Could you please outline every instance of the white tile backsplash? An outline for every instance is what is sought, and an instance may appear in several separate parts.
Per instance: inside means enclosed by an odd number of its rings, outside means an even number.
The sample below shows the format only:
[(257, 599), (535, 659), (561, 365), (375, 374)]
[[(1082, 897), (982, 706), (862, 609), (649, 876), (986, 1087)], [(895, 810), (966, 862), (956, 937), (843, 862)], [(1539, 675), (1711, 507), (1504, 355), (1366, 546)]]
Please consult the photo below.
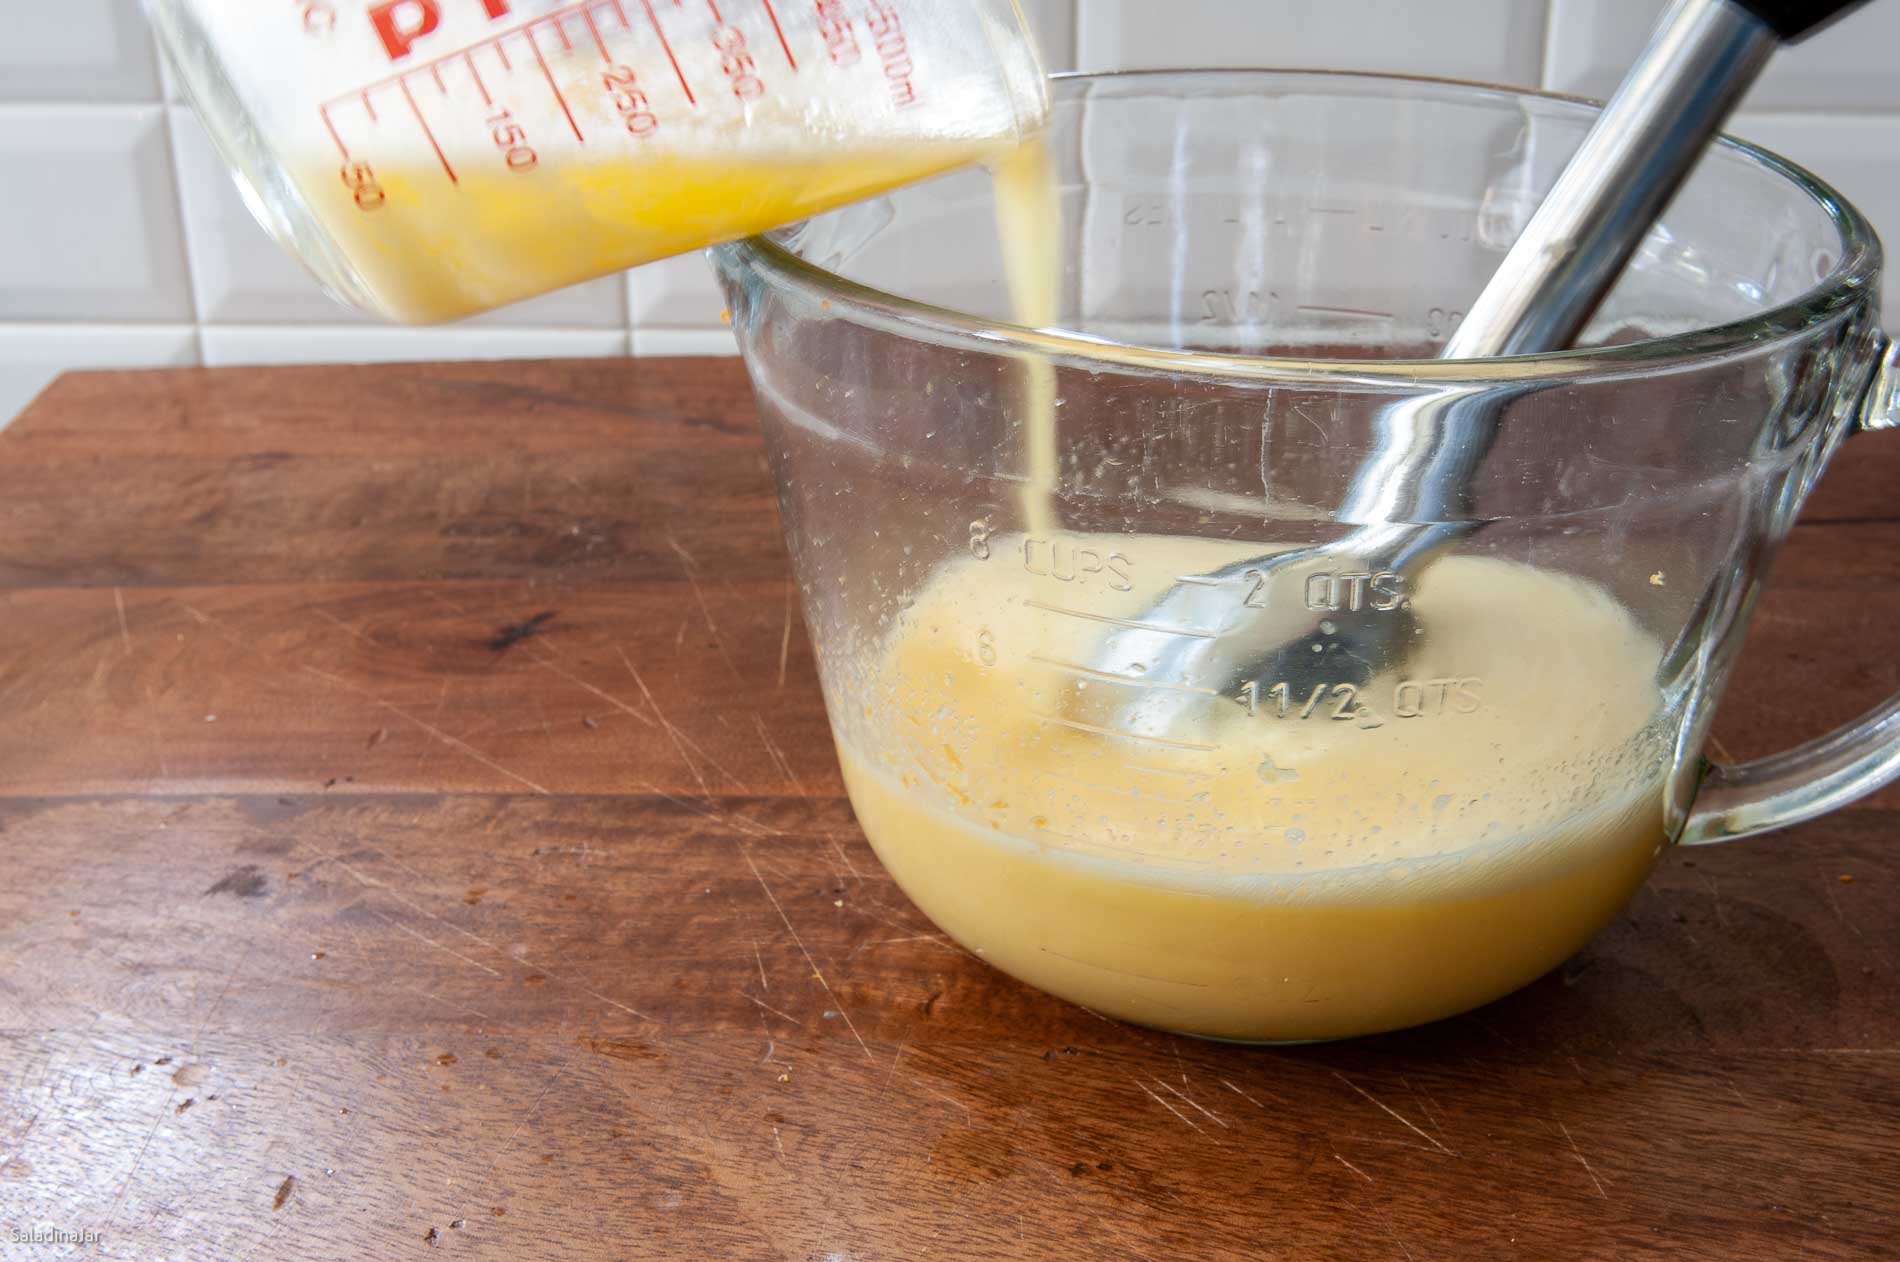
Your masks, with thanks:
[(192, 320), (194, 316), (184, 255), (180, 213), (163, 108), (157, 105), (0, 105), (0, 196), (0, 320)]
[(1075, 36), (1076, 26), (1075, 3), (1086, 3), (1086, 0), (1019, 0), (1019, 4), (1034, 30), (1047, 70), (1060, 71), (1075, 68)]
[(1331, 0), (1322, 4), (1291, 0), (1078, 0), (1078, 68), (1093, 71), (1132, 68), (1223, 67), (1325, 68), (1432, 74), (1502, 83), (1536, 83), (1544, 44), (1545, 5), (1521, 0), (1432, 0), (1429, 4), (1390, 0)]
[[(1773, 151), (1818, 174), (1872, 220), (1888, 248), (1888, 276), (1895, 276), (1892, 250), (1900, 245), (1900, 114), (1834, 115), (1805, 113), (1742, 113), (1733, 119), (1729, 128), (1735, 135)], [(1900, 329), (1900, 293), (1891, 282), (1887, 287), (1887, 322), (1889, 329)]]
[[(335, 303), (252, 222), (196, 121), (184, 107), (164, 108), (167, 83), (136, 0), (61, 0), (15, 6), (0, 51), (0, 225), (0, 420), (64, 366), (193, 362), (238, 363), (564, 355), (730, 354), (733, 347), (709, 264), (698, 252), (539, 298), (459, 325), (417, 330), (384, 328)], [(1664, 0), (1334, 0), (1324, 5), (1270, 0), (1021, 0), (1052, 69), (1109, 70), (1193, 65), (1330, 67), (1445, 75), (1604, 95), (1640, 46)], [(1868, 5), (1834, 28), (1776, 57), (1733, 129), (1818, 171), (1900, 240), (1900, 77), (1889, 66), (1900, 39), (1900, 5)]]
[(159, 77), (154, 44), (139, 13), (138, 0), (6, 0), (4, 31), (0, 35), (0, 101), (147, 102), (158, 100)]
[(635, 332), (646, 326), (677, 328), (705, 327), (718, 324), (725, 302), (712, 265), (704, 251), (694, 252), (652, 263), (628, 273), (629, 317)]

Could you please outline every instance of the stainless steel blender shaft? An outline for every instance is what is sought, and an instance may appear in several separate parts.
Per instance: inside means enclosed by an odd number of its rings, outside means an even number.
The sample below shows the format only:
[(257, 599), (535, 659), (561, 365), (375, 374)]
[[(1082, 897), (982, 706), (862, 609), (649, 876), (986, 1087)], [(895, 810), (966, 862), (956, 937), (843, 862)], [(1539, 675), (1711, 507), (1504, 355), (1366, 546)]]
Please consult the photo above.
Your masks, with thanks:
[[(1483, 358), (1561, 349), (1575, 340), (1661, 210), (1767, 60), (1777, 41), (1773, 29), (1731, 0), (1678, 0), (1659, 25), (1647, 47), (1440, 354), (1443, 359)], [(1396, 407), (1376, 455), (1361, 469), (1340, 515), (1349, 522), (1429, 521), (1460, 505), (1470, 473), (1489, 442), (1486, 409), (1451, 407), (1444, 413), (1456, 433), (1442, 434)]]
[(1560, 349), (1574, 340), (1659, 213), (1766, 62), (1777, 41), (1773, 28), (1730, 0), (1679, 0), (1659, 25), (1646, 48), (1440, 355), (1445, 358), (1475, 358)]
[[(1144, 661), (1154, 678), (1184, 679), (1229, 695), (1248, 680), (1359, 682), (1400, 659), (1416, 629), (1406, 617), (1317, 614), (1295, 600), (1268, 600), (1264, 609), (1232, 598), (1233, 584), (1347, 566), (1363, 572), (1411, 571), (1478, 526), (1465, 519), (1471, 481), (1492, 440), (1500, 406), (1519, 391), (1463, 387), (1440, 391), (1385, 410), (1375, 453), (1358, 471), (1338, 517), (1362, 526), (1336, 543), (1241, 562), (1175, 587), (1137, 621), (1167, 626), (1196, 625), (1218, 633), (1198, 640), (1127, 629), (1107, 638), (1100, 657), (1106, 662)], [(1442, 352), (1443, 359), (1491, 357), (1563, 348), (1575, 338), (1639, 244), (1651, 223), (1761, 69), (1787, 25), (1762, 18), (1734, 0), (1677, 0), (1498, 270)], [(1185, 694), (1146, 689), (1113, 717), (1114, 725), (1147, 735), (1173, 727)], [(1845, 5), (1805, 6), (1803, 17), (1818, 20)]]

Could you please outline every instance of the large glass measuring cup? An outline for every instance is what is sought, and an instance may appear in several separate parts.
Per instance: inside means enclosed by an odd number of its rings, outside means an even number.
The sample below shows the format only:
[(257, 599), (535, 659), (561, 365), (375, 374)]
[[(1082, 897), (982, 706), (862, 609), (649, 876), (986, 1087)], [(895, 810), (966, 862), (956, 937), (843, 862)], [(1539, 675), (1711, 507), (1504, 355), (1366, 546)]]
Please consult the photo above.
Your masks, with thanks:
[[(1900, 764), (1893, 703), (1829, 740), (1742, 768), (1708, 765), (1701, 744), (1765, 568), (1827, 457), (1854, 430), (1892, 425), (1895, 372), (1876, 317), (1879, 246), (1861, 215), (1809, 175), (1738, 143), (1720, 145), (1665, 215), (1576, 351), (1495, 361), (1430, 361), (1587, 127), (1592, 110), (1574, 102), (1465, 85), (1344, 75), (1173, 73), (1061, 81), (1051, 135), (1063, 206), (1059, 332), (1013, 325), (988, 179), (966, 172), (716, 251), (761, 411), (835, 736), (857, 815), (889, 870), (932, 920), (1001, 969), (1099, 1011), (1175, 1030), (1252, 1041), (1326, 1038), (1399, 1027), (1463, 1010), (1520, 986), (1576, 950), (1618, 910), (1667, 844), (1712, 841), (1801, 820), (1885, 782)], [(1245, 559), (1346, 539), (1348, 492), (1397, 405), (1451, 390), (1482, 400), (1497, 427), (1454, 515), (1475, 524), (1448, 552), (1406, 573), (1334, 570), (1248, 571)], [(1261, 673), (1237, 681), (1194, 676), (1158, 646), (1231, 635), (1279, 636), (1270, 612), (1318, 620), (1397, 619), (1378, 660), (1262, 658)], [(1185, 585), (1212, 585), (1193, 625), (1157, 622), (1161, 597)]]
[(1048, 102), (1033, 42), (1014, 0), (800, 0), (145, 0), (156, 29), (259, 220), (340, 299), (409, 323), (448, 320), (667, 255), (765, 229), (1006, 148), (1040, 126)]

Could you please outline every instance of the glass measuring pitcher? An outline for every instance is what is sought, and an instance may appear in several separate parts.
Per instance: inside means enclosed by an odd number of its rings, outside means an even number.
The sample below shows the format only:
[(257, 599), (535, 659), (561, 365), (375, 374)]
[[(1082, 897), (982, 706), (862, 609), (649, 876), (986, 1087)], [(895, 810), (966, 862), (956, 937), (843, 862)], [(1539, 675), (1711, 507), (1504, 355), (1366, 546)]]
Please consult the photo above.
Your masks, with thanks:
[[(1097, 1011), (1173, 1030), (1239, 1040), (1306, 1040), (1386, 1030), (1453, 1014), (1506, 993), (1559, 963), (1615, 915), (1668, 844), (1710, 842), (1802, 820), (1886, 782), (1900, 765), (1894, 702), (1830, 739), (1744, 767), (1710, 766), (1701, 746), (1765, 569), (1825, 461), (1852, 431), (1894, 424), (1894, 371), (1877, 317), (1878, 244), (1863, 217), (1810, 175), (1738, 142), (1711, 151), (1574, 351), (1490, 361), (1431, 360), (1589, 125), (1592, 109), (1571, 101), (1466, 85), (1362, 76), (1257, 72), (1133, 75), (1059, 80), (1049, 136), (1061, 207), (1057, 319), (1040, 331), (1014, 323), (991, 181), (965, 172), (715, 252), (757, 397), (839, 754), (858, 819), (892, 875), (934, 922), (998, 968)], [(1395, 415), (1427, 428), (1453, 422), (1420, 399), (1480, 399), (1492, 426), (1475, 474), (1437, 519), (1464, 523), (1451, 548), (1400, 572), (1355, 566), (1354, 477), (1388, 447)], [(1196, 673), (1192, 647), (1237, 638), (1238, 673)], [(1279, 650), (1288, 627), (1318, 626), (1311, 662)], [(1327, 563), (1252, 567), (1295, 548)]]
[(412, 323), (452, 319), (681, 251), (761, 230), (1008, 148), (1042, 124), (1047, 94), (1028, 26), (1011, 0), (497, 0), (145, 0), (155, 28), (259, 220), (337, 296), (369, 311)]

